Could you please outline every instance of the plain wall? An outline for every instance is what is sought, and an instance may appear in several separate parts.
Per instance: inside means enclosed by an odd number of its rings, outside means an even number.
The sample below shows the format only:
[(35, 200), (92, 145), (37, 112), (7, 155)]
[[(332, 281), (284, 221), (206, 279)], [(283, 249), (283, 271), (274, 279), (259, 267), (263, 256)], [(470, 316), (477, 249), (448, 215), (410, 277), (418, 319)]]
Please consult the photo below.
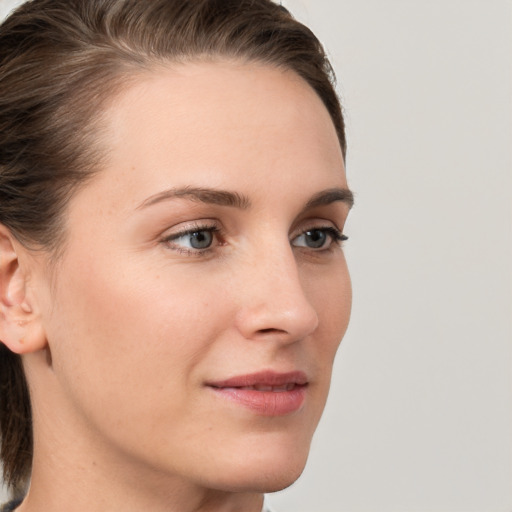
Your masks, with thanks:
[[(316, 32), (327, 48), (337, 74), (347, 122), (349, 149), (347, 163), (349, 182), (356, 194), (356, 205), (348, 222), (346, 252), (353, 279), (354, 301), (352, 322), (337, 358), (331, 396), (313, 444), (310, 460), (302, 478), (293, 487), (269, 497), (278, 512), (512, 512), (512, 37), (512, 0), (288, 0), (283, 3)], [(19, 1), (0, 0), (0, 16)]]

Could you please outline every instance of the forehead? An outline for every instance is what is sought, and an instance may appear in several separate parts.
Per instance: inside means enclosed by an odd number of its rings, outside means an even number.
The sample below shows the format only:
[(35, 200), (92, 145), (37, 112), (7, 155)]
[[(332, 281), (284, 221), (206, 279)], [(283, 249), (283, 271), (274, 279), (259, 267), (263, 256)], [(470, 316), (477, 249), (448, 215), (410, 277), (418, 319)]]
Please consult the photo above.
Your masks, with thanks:
[(141, 75), (139, 79), (117, 97), (103, 117), (106, 123), (104, 144), (109, 152), (104, 177), (125, 188), (132, 182), (136, 202), (165, 188), (195, 185), (227, 188), (254, 187), (259, 176), (263, 187), (283, 187), (290, 174), (309, 176), (312, 187), (323, 188), (346, 185), (341, 150), (333, 123), (323, 103), (310, 86), (293, 72), (257, 63), (217, 61), (189, 63), (157, 68)]

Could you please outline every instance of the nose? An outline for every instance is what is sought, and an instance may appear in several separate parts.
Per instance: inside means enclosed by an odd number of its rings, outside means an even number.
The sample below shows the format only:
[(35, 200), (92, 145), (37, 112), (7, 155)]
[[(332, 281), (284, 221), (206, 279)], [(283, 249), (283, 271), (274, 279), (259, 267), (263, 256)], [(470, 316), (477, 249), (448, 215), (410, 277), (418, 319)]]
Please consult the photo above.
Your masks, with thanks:
[(236, 326), (244, 338), (256, 340), (271, 339), (284, 343), (291, 343), (305, 338), (317, 329), (319, 321), (317, 312), (306, 296), (300, 277), (300, 273), (291, 247), (288, 243), (285, 247), (268, 250), (248, 262), (244, 275), (244, 279), (240, 280), (238, 308), (236, 319)]

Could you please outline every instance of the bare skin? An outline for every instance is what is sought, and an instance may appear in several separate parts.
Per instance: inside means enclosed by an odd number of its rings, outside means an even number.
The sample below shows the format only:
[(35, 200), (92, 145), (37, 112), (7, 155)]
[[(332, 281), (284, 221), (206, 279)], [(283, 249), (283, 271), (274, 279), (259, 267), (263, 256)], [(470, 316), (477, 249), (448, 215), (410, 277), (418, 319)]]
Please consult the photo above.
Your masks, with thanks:
[[(66, 216), (67, 237), (62, 256), (50, 273), (48, 254), (28, 252), (2, 228), (0, 235), (5, 261), (2, 265), (2, 338), (10, 349), (22, 354), (34, 405), (35, 456), (30, 490), (20, 512), (100, 511), (139, 512), (261, 512), (263, 492), (282, 489), (296, 480), (304, 468), (313, 434), (325, 405), (334, 357), (349, 320), (351, 300), (350, 282), (339, 235), (343, 230), (350, 206), (342, 154), (332, 121), (316, 93), (294, 73), (259, 64), (216, 61), (161, 67), (144, 75), (116, 98), (105, 116), (104, 141), (109, 157), (104, 169), (72, 198)], [(306, 383), (285, 383), (291, 389), (253, 389), (238, 394), (268, 393), (268, 399), (245, 402), (217, 383), (261, 372), (297, 380), (300, 374)]]

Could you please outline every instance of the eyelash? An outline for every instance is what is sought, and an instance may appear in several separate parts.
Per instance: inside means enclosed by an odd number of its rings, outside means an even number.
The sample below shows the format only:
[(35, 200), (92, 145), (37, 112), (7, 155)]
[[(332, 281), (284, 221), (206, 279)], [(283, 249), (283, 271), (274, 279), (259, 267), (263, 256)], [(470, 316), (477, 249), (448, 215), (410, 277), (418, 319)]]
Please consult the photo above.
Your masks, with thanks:
[[(203, 249), (190, 249), (179, 246), (172, 246), (172, 242), (186, 236), (196, 233), (207, 232), (213, 235), (217, 232), (217, 236), (222, 233), (221, 229), (216, 225), (210, 224), (199, 225), (199, 224), (165, 237), (160, 241), (172, 249), (182, 254), (190, 256), (201, 256), (212, 251), (213, 244)], [(311, 250), (314, 252), (320, 252), (332, 250), (332, 246), (336, 245), (340, 246), (342, 242), (348, 240), (348, 237), (335, 227), (331, 226), (315, 226), (306, 229), (296, 236), (292, 241), (311, 232), (322, 232), (330, 236), (331, 242), (328, 247), (316, 249), (300, 246), (295, 246)], [(216, 246), (225, 245), (222, 243), (217, 243)]]
[(343, 242), (348, 240), (348, 236), (344, 235), (341, 231), (336, 228), (332, 226), (318, 226), (307, 229), (300, 234), (304, 234), (313, 231), (321, 231), (328, 234), (332, 238), (332, 242), (339, 243)]

